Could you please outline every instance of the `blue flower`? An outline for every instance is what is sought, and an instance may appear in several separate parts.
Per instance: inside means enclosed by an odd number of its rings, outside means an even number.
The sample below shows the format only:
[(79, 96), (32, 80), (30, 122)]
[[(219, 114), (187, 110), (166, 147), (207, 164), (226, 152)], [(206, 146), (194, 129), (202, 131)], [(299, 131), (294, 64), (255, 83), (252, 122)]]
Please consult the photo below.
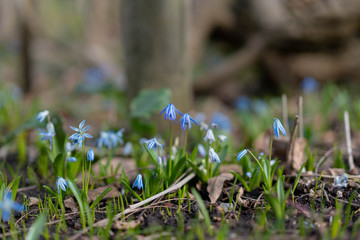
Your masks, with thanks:
[(274, 137), (280, 138), (279, 137), (279, 131), (281, 131), (281, 133), (285, 136), (286, 136), (286, 132), (279, 119), (275, 118), (274, 117), (273, 127), (273, 131)]
[(230, 120), (227, 116), (220, 112), (215, 112), (212, 116), (211, 122), (215, 124), (220, 128), (218, 129), (222, 129), (228, 132), (230, 132), (232, 128), (232, 125)]
[(248, 97), (244, 96), (242, 96), (235, 99), (235, 105), (236, 109), (243, 111), (247, 111), (251, 109), (251, 101)]
[(204, 140), (205, 142), (209, 141), (210, 144), (215, 141), (215, 137), (213, 132), (212, 129), (208, 129), (205, 138), (204, 136)]
[(85, 120), (83, 120), (79, 125), (79, 127), (78, 128), (70, 126), (70, 128), (76, 132), (69, 137), (70, 140), (73, 141), (73, 145), (79, 144), (79, 149), (80, 149), (82, 145), (85, 138), (92, 138), (92, 135), (86, 133), (87, 129), (91, 126), (88, 126), (84, 127), (85, 123)]
[(347, 180), (348, 178), (346, 174), (342, 174), (341, 176), (337, 176), (335, 177), (333, 185), (336, 187), (342, 188), (346, 187), (347, 183)]
[(133, 188), (137, 187), (139, 190), (143, 189), (143, 185), (142, 176), (141, 174), (138, 174), (136, 179), (133, 184), (132, 188)]
[(38, 113), (37, 118), (36, 116), (36, 120), (40, 121), (38, 122), (43, 122), (48, 115), (49, 115), (49, 111), (48, 110), (44, 110), (44, 111)]
[(245, 149), (240, 152), (239, 153), (237, 156), (237, 159), (238, 161), (244, 157), (248, 151), (249, 150)]
[(124, 146), (123, 150), (123, 154), (126, 156), (130, 156), (132, 153), (132, 147), (133, 149), (132, 144), (131, 142), (127, 142)]
[(317, 91), (319, 87), (319, 83), (312, 77), (305, 77), (300, 84), (300, 86), (303, 92), (305, 93), (309, 93)]
[(187, 126), (189, 130), (190, 128), (191, 130), (191, 122), (196, 123), (194, 124), (198, 124), (195, 119), (193, 119), (188, 113), (184, 113), (186, 114), (183, 114), (181, 118), (178, 122), (182, 121), (181, 122), (181, 126), (182, 130), (185, 130)]
[(198, 153), (199, 153), (201, 157), (205, 157), (206, 156), (206, 152), (205, 148), (202, 144), (198, 144)]
[(42, 129), (37, 129), (40, 131), (39, 135), (42, 136), (41, 138), (42, 142), (44, 140), (49, 140), (49, 144), (51, 150), (52, 148), (53, 137), (55, 136), (55, 132), (54, 125), (53, 126), (52, 122), (48, 122), (46, 126), (47, 130), (48, 131), (46, 131)]
[(77, 162), (77, 159), (74, 157), (68, 157), (66, 160), (66, 161), (71, 162)]
[(164, 114), (165, 120), (169, 119), (171, 121), (175, 121), (176, 119), (176, 112), (182, 116), (183, 114), (178, 110), (177, 110), (173, 104), (169, 103), (160, 113), (159, 115), (162, 115), (165, 111), (165, 116)]
[(100, 134), (100, 138), (96, 141), (98, 141), (98, 149), (101, 149), (104, 144), (108, 149), (112, 149), (115, 148), (119, 143), (120, 145), (124, 143), (123, 138), (122, 140), (123, 136), (124, 129), (120, 129), (119, 131), (115, 133), (114, 131), (102, 131)]
[(249, 172), (247, 172), (246, 175), (248, 178), (251, 178), (252, 174)]
[(209, 150), (209, 158), (211, 162), (216, 162), (220, 163), (221, 162), (219, 157), (212, 147), (210, 147)]
[(25, 206), (21, 204), (17, 203), (12, 200), (11, 192), (6, 192), (4, 198), (0, 203), (0, 208), (2, 212), (2, 219), (6, 222), (8, 222), (10, 219), (12, 209), (18, 212), (21, 212), (25, 210)]
[(151, 139), (144, 142), (146, 143), (149, 150), (152, 149), (156, 149), (161, 148), (162, 150), (162, 144), (161, 144), (157, 141), (156, 137), (155, 137)]
[(58, 177), (56, 184), (57, 190), (60, 195), (60, 189), (63, 189), (61, 190), (66, 191), (67, 188), (69, 188), (68, 182), (63, 178), (62, 177)]
[(87, 161), (91, 161), (90, 162), (94, 161), (94, 159), (95, 155), (93, 150), (91, 149), (90, 149), (87, 154)]

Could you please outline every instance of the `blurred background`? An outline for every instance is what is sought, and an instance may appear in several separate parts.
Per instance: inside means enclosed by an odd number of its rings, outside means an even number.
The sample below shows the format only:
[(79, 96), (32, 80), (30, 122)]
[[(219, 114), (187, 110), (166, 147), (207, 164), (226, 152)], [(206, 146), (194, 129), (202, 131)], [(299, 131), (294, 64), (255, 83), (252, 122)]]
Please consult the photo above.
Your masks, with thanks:
[[(281, 94), (285, 93), (289, 99), (289, 115), (294, 116), (297, 111), (296, 104), (298, 96), (324, 90), (321, 96), (309, 96), (304, 98), (306, 114), (339, 109), (351, 102), (360, 110), (360, 101), (351, 97), (357, 93), (360, 74), (360, 0), (191, 0), (149, 0), (145, 1), (123, 0), (22, 0), (14, 1), (0, 0), (0, 77), (3, 106), (7, 95), (14, 99), (21, 99), (28, 114), (24, 113), (23, 118), (35, 113), (28, 109), (47, 109), (58, 112), (68, 120), (67, 124), (73, 125), (85, 118), (98, 130), (108, 126), (131, 125), (132, 129), (146, 128), (146, 120), (136, 120), (129, 123), (129, 119), (147, 119), (171, 101), (183, 112), (204, 112), (208, 121), (227, 123), (227, 129), (240, 119), (224, 121), (224, 117), (231, 118), (246, 110), (256, 114), (267, 111), (270, 119), (281, 114)], [(326, 102), (326, 106), (310, 109), (313, 102)], [(255, 131), (254, 135), (263, 130), (249, 127), (246, 131)], [(247, 122), (242, 115), (241, 121)]]

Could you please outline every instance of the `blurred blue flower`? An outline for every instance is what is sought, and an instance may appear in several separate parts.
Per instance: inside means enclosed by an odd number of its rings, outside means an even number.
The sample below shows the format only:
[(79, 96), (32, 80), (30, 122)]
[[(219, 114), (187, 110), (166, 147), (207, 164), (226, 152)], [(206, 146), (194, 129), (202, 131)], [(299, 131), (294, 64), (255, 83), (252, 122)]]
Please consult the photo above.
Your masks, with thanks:
[(123, 150), (123, 154), (126, 156), (130, 156), (132, 153), (132, 144), (131, 142), (127, 142), (124, 146)]
[(60, 189), (63, 189), (61, 190), (66, 191), (67, 188), (69, 188), (68, 182), (63, 178), (62, 177), (58, 177), (56, 184), (57, 190), (60, 195)]
[(242, 111), (249, 111), (251, 108), (251, 101), (248, 97), (244, 96), (242, 96), (237, 98), (236, 97), (234, 104), (235, 104), (235, 108)]
[(342, 188), (346, 187), (347, 183), (347, 180), (348, 178), (346, 174), (342, 174), (341, 176), (336, 176), (334, 180), (334, 184), (333, 182), (334, 187), (337, 187)]
[(90, 162), (94, 161), (95, 155), (93, 149), (90, 149), (87, 154), (87, 161), (91, 161)]
[(66, 161), (71, 162), (77, 162), (77, 159), (74, 157), (68, 157), (66, 160)]
[(249, 150), (245, 149), (240, 152), (239, 153), (237, 156), (237, 159), (238, 161), (244, 157), (248, 151)]
[(76, 132), (69, 137), (70, 140), (73, 141), (73, 145), (79, 144), (79, 149), (80, 149), (82, 145), (85, 138), (92, 138), (92, 135), (86, 133), (87, 129), (91, 126), (88, 126), (84, 127), (85, 123), (85, 120), (83, 120), (79, 125), (79, 127), (78, 128), (70, 126), (70, 128)]
[(201, 123), (205, 121), (206, 119), (206, 117), (204, 113), (202, 112), (200, 112), (195, 115), (195, 120), (199, 123)]
[(18, 212), (21, 212), (25, 210), (25, 206), (21, 204), (17, 203), (12, 200), (12, 196), (11, 192), (6, 192), (3, 200), (1, 201), (0, 202), (0, 206), (2, 218), (5, 222), (9, 222), (11, 214), (11, 211), (14, 210)]
[(190, 128), (191, 130), (191, 122), (195, 123), (196, 125), (198, 124), (195, 119), (194, 119), (187, 113), (185, 113), (185, 115), (184, 113), (178, 122), (182, 121), (181, 122), (181, 129), (184, 130), (185, 130), (187, 126), (189, 130)]
[(47, 131), (46, 131), (42, 129), (37, 129), (40, 131), (39, 135), (41, 136), (41, 140), (49, 140), (49, 146), (51, 150), (52, 148), (53, 138), (56, 134), (55, 133), (55, 129), (53, 124), (51, 123), (53, 122), (48, 122), (46, 126)]
[(133, 188), (137, 187), (139, 190), (143, 189), (143, 185), (142, 176), (141, 174), (138, 174), (136, 179), (133, 184), (132, 188)]
[(254, 111), (258, 114), (266, 113), (268, 109), (268, 106), (266, 102), (262, 100), (258, 99), (257, 99), (253, 101), (253, 107)]
[(65, 147), (65, 151), (68, 153), (70, 153), (75, 150), (75, 146), (70, 143), (71, 142), (66, 142)]
[(198, 152), (200, 155), (200, 156), (204, 158), (205, 156), (206, 158), (206, 152), (205, 148), (202, 144), (198, 144)]
[(208, 129), (205, 138), (204, 136), (204, 140), (205, 142), (209, 141), (210, 144), (215, 141), (215, 137), (213, 132), (212, 129)]
[(121, 145), (124, 143), (123, 139), (123, 135), (124, 129), (120, 129), (119, 131), (115, 133), (114, 131), (101, 131), (100, 136), (100, 137), (97, 141), (98, 149), (100, 150), (104, 144), (108, 149), (112, 149), (115, 148), (118, 144)]
[(228, 132), (230, 132), (232, 128), (232, 125), (230, 120), (227, 116), (220, 112), (215, 112), (212, 116), (211, 122), (218, 125), (218, 128), (224, 130)]
[(274, 137), (279, 138), (279, 133), (281, 130), (281, 133), (285, 136), (286, 136), (286, 132), (279, 119), (275, 118), (274, 117), (273, 127), (273, 131)]
[(44, 110), (44, 111), (38, 113), (37, 118), (36, 116), (36, 120), (40, 121), (38, 122), (43, 122), (49, 114), (49, 111), (48, 110)]
[(249, 178), (253, 177), (251, 176), (253, 175), (249, 172), (246, 172), (246, 176)]
[(212, 147), (210, 147), (209, 150), (209, 158), (211, 162), (216, 162), (220, 163), (221, 162), (219, 157)]
[(270, 162), (270, 166), (273, 166), (276, 162), (276, 160), (272, 159)]
[(162, 144), (161, 144), (157, 141), (156, 137), (155, 137), (151, 139), (144, 142), (146, 143), (149, 150), (152, 149), (156, 149), (161, 148), (162, 150)]
[(175, 121), (176, 119), (176, 112), (182, 116), (182, 113), (178, 110), (177, 110), (173, 104), (169, 103), (160, 113), (159, 115), (162, 115), (165, 111), (165, 116), (164, 114), (165, 120), (169, 119), (171, 121)]
[(320, 85), (319, 83), (315, 78), (311, 77), (307, 76), (309, 77), (305, 77), (300, 84), (300, 86), (303, 92), (305, 93), (309, 93), (314, 92), (318, 90)]

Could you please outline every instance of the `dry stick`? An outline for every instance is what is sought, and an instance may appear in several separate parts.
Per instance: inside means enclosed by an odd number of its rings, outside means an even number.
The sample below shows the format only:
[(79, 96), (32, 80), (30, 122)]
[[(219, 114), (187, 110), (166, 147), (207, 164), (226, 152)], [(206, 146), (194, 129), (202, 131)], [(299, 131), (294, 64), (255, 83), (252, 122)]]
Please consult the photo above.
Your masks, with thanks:
[(348, 157), (348, 161), (350, 172), (352, 172), (356, 171), (356, 170), (353, 158), (352, 148), (351, 139), (350, 130), (349, 115), (347, 111), (345, 111), (344, 114), (345, 133), (346, 137), (346, 142)]
[[(123, 212), (116, 215), (112, 218), (112, 220), (116, 220), (120, 218), (124, 215), (128, 214), (132, 212), (137, 211), (137, 208), (150, 202), (171, 192), (176, 190), (180, 188), (193, 178), (195, 177), (195, 173), (191, 173), (185, 178), (181, 181), (173, 186), (155, 195), (136, 204), (132, 205), (131, 205)], [(93, 224), (93, 227), (100, 227), (105, 226), (108, 224), (109, 220), (108, 218), (101, 220)], [(82, 231), (68, 239), (73, 240), (74, 240), (81, 236), (81, 235), (89, 230), (88, 226), (87, 228), (86, 228)]]
[(287, 165), (288, 169), (292, 169), (293, 161), (293, 157), (295, 137), (296, 130), (297, 126), (299, 123), (298, 118), (299, 120), (299, 115), (295, 116), (293, 128), (292, 128), (290, 140), (288, 148), (288, 152)]
[(290, 131), (289, 130), (288, 116), (287, 105), (287, 98), (286, 94), (282, 94), (282, 117), (284, 125), (286, 132)]
[(303, 100), (302, 96), (299, 96), (298, 103), (298, 107), (299, 123), (299, 137), (302, 138), (304, 137), (304, 133), (303, 120)]
[(333, 153), (333, 152), (336, 148), (334, 147), (326, 151), (324, 155), (320, 158), (316, 165), (315, 171), (315, 175), (317, 173), (320, 166), (328, 157), (329, 155)]

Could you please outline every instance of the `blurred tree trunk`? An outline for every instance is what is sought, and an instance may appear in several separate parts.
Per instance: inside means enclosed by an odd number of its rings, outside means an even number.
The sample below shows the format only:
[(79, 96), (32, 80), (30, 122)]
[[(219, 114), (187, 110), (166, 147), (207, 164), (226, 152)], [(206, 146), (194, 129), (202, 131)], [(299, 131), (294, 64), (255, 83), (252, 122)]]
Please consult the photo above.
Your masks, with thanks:
[(143, 88), (162, 88), (166, 87), (172, 89), (172, 102), (178, 107), (187, 111), (191, 105), (193, 96), (192, 84), (189, 72), (189, 68), (188, 53), (186, 47), (186, 27), (187, 23), (186, 14), (187, 1), (181, 0), (149, 0), (145, 1), (135, 0), (123, 0), (122, 5), (122, 24), (126, 75), (128, 80), (129, 97), (132, 98)]

